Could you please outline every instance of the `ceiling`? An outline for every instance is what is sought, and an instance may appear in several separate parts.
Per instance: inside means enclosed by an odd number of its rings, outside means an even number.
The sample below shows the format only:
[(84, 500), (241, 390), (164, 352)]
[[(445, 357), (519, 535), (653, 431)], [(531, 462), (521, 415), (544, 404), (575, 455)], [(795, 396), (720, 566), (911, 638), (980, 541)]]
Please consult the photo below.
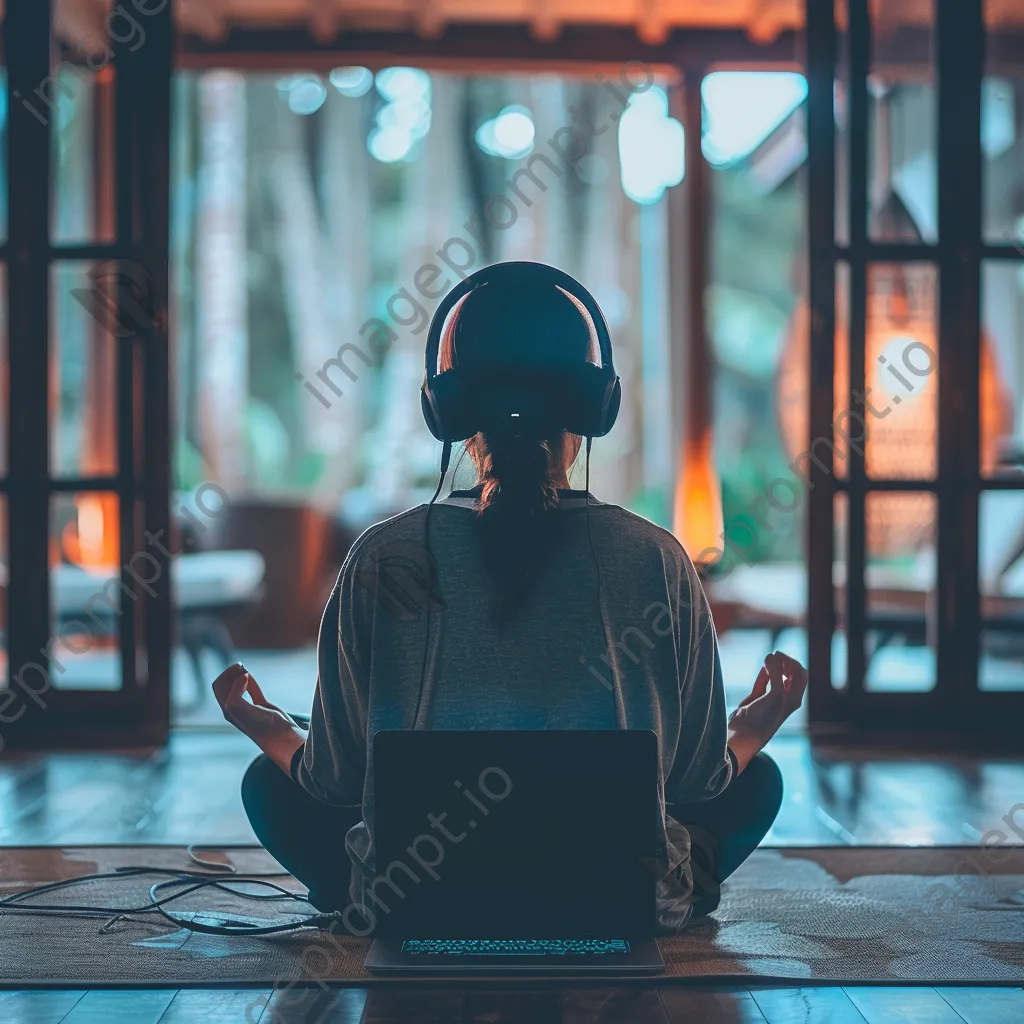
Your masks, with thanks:
[(647, 42), (661, 42), (674, 27), (746, 28), (752, 36), (768, 41), (802, 22), (803, 0), (180, 0), (179, 17), (182, 25), (200, 33), (222, 31), (231, 24), (266, 25), (305, 22), (316, 35), (332, 35), (348, 26), (368, 29), (411, 28), (427, 36), (439, 34), (446, 25), (461, 23), (526, 23), (541, 39), (555, 37), (563, 26), (577, 24), (631, 26)]
[[(330, 40), (350, 29), (411, 31), (428, 38), (440, 35), (447, 25), (493, 23), (526, 25), (537, 39), (555, 39), (565, 26), (578, 25), (632, 27), (644, 42), (659, 43), (675, 28), (708, 28), (742, 30), (753, 42), (768, 43), (784, 32), (802, 27), (805, 0), (175, 0), (179, 30), (214, 44), (235, 29), (307, 28), (317, 40)], [(103, 38), (105, 16), (115, 6), (112, 0), (55, 0), (54, 17), (59, 34), (69, 43)], [(881, 35), (900, 27), (920, 27), (932, 22), (934, 0), (870, 0), (877, 30)], [(986, 0), (986, 15), (991, 27), (1024, 29), (1024, 4), (1019, 0)], [(120, 9), (126, 9), (144, 26), (146, 12), (161, 8), (162, 0), (120, 0)], [(837, 7), (842, 10), (848, 0), (838, 0)]]

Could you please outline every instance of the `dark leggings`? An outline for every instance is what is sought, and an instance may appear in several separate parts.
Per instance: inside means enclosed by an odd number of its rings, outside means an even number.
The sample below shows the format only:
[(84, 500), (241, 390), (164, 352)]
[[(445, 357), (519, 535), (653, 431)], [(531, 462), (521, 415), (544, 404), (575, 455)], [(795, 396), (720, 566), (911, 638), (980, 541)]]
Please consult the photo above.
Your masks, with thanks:
[[(309, 889), (310, 902), (319, 910), (341, 910), (349, 904), (350, 863), (345, 846), (346, 832), (363, 818), (361, 806), (341, 807), (326, 805), (311, 796), (262, 754), (248, 768), (242, 782), (242, 801), (257, 839), (285, 869)], [(768, 754), (760, 753), (720, 796), (709, 801), (668, 806), (668, 812), (691, 831), (691, 855), (695, 888), (694, 917), (705, 916), (718, 906), (718, 886), (743, 863), (768, 832), (780, 809), (783, 789), (780, 771)]]

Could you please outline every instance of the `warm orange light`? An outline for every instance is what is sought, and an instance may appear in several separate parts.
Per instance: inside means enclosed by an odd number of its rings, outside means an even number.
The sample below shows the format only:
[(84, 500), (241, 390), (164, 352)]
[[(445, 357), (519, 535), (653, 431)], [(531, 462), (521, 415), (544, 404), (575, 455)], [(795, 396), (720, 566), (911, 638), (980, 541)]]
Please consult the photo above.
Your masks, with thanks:
[(75, 516), (62, 530), (60, 537), (63, 556), (68, 562), (88, 567), (115, 568), (119, 561), (117, 499), (115, 495), (87, 494), (76, 499)]
[[(845, 278), (837, 289), (833, 408), (836, 431), (817, 443), (820, 453), (828, 441), (834, 445), (833, 473), (843, 479), (851, 456), (849, 440), (863, 452), (866, 472), (871, 479), (934, 479), (937, 472), (938, 397), (937, 276), (933, 267), (919, 263), (896, 266), (876, 265), (869, 272), (865, 331), (864, 394), (874, 412), (850, 392), (848, 336), (849, 306)], [(874, 495), (867, 520), (868, 546), (872, 557), (903, 555), (918, 549), (935, 530), (933, 498), (925, 492)], [(789, 459), (809, 449), (809, 312), (803, 301), (795, 310), (779, 374), (779, 408), (783, 438)], [(982, 334), (980, 361), (981, 397), (981, 472), (990, 474), (998, 463), (998, 441), (1011, 423), (1010, 401), (990, 338)]]
[(673, 532), (699, 569), (712, 565), (719, 559), (723, 528), (723, 517), (720, 485), (714, 464), (711, 430), (707, 430), (703, 435), (684, 443), (683, 467), (676, 486), (674, 509)]

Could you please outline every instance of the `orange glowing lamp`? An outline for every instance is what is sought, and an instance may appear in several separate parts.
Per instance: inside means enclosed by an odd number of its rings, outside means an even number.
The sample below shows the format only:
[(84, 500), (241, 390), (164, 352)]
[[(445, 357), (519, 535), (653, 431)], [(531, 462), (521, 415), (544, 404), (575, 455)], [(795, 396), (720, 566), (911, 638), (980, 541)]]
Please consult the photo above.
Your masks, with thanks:
[(685, 442), (683, 452), (683, 466), (676, 485), (674, 508), (673, 533), (693, 560), (698, 570), (704, 572), (720, 559), (723, 530), (723, 518), (720, 483), (714, 464), (712, 436), (708, 428), (702, 435)]
[[(870, 480), (934, 480), (937, 472), (938, 397), (937, 274), (930, 264), (874, 265), (869, 271), (865, 332), (863, 399), (851, 392), (849, 376), (849, 301), (845, 277), (837, 288), (833, 395), (834, 433), (816, 441), (820, 453), (826, 443), (833, 445), (833, 472), (840, 478), (847, 476), (851, 444), (863, 453), (865, 470)], [(866, 515), (869, 557), (903, 556), (931, 542), (935, 527), (934, 499), (926, 491), (872, 494)], [(809, 450), (809, 314), (806, 302), (799, 303), (794, 313), (779, 372), (779, 407), (782, 436), (789, 459)], [(982, 333), (980, 357), (981, 470), (989, 475), (999, 462), (998, 442), (1011, 423), (1010, 397), (1002, 379), (991, 339)]]

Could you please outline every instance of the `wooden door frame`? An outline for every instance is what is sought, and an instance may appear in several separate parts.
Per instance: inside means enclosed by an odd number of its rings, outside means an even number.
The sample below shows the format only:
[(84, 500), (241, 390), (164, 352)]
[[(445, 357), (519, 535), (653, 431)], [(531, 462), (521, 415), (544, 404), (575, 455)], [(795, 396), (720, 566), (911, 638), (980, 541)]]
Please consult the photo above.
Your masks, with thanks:
[[(979, 461), (979, 378), (981, 339), (980, 277), (982, 258), (1022, 259), (1013, 246), (989, 246), (982, 243), (981, 85), (984, 74), (985, 29), (982, 0), (935, 0), (935, 74), (937, 93), (938, 243), (884, 243), (867, 236), (868, 73), (872, 44), (867, 0), (848, 0), (848, 67), (842, 69), (832, 0), (807, 0), (810, 282), (811, 338), (810, 437), (833, 439), (836, 266), (849, 266), (850, 314), (848, 353), (850, 391), (864, 392), (867, 265), (927, 261), (938, 270), (938, 471), (934, 480), (867, 480), (862, 449), (850, 446), (846, 479), (836, 478), (831, 449), (824, 445), (810, 468), (808, 623), (810, 650), (809, 718), (813, 734), (822, 735), (901, 733), (1002, 735), (1001, 744), (1021, 749), (1018, 724), (1024, 711), (1024, 692), (991, 693), (978, 691), (981, 620), (978, 568), (978, 503), (982, 491), (1020, 488), (1022, 481), (981, 479)], [(876, 492), (929, 491), (938, 497), (935, 689), (926, 693), (865, 692), (867, 615), (865, 497)], [(832, 583), (836, 494), (846, 494), (848, 513), (846, 620), (848, 651), (847, 684), (833, 689), (831, 647), (837, 620)], [(836, 133), (832, 85), (843, 71), (848, 74), (848, 244), (837, 244), (835, 232)]]
[[(9, 380), (9, 470), (4, 486), (9, 504), (8, 656), (11, 685), (0, 727), (5, 748), (164, 743), (169, 729), (170, 599), (169, 561), (162, 547), (143, 538), (167, 536), (169, 525), (169, 369), (167, 340), (168, 155), (172, 45), (172, 4), (148, 16), (145, 45), (130, 51), (126, 43), (110, 41), (115, 82), (116, 235), (113, 241), (74, 245), (51, 242), (51, 136), (49, 119), (38, 111), (53, 96), (56, 47), (52, 39), (50, 2), (7, 0), (3, 32), (10, 93), (9, 168), (9, 239), (0, 253), (8, 266)], [(137, 331), (117, 339), (116, 426), (118, 462), (114, 475), (72, 477), (55, 474), (49, 464), (51, 395), (49, 385), (51, 269), (57, 262), (105, 263), (118, 282), (110, 322), (120, 322), (127, 309), (120, 275), (143, 277), (149, 288), (149, 321)], [(117, 692), (66, 690), (51, 685), (50, 504), (55, 493), (114, 492), (119, 498), (120, 578), (119, 642), (122, 686)], [(153, 582), (128, 570), (133, 557), (145, 550)]]

